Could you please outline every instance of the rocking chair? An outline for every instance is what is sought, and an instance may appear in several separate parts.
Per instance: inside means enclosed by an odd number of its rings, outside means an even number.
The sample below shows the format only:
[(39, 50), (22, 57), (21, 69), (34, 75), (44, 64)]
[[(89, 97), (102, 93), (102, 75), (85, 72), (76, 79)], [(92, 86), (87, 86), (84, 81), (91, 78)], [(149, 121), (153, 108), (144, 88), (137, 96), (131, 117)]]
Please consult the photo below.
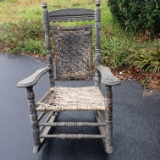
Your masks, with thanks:
[[(63, 139), (68, 138), (74, 139), (89, 138), (95, 139), (99, 138), (103, 140), (104, 146), (107, 153), (112, 153), (112, 86), (120, 84), (120, 80), (115, 77), (111, 72), (110, 68), (100, 65), (100, 27), (101, 29), (100, 21), (100, 0), (96, 0), (96, 10), (76, 8), (64, 9), (48, 12), (46, 3), (42, 3), (43, 13), (43, 24), (45, 35), (46, 50), (48, 59), (48, 66), (38, 70), (33, 74), (18, 83), (16, 87), (26, 88), (28, 96), (28, 105), (30, 109), (30, 117), (34, 142), (33, 152), (37, 154), (45, 139), (50, 138), (59, 138)], [(55, 118), (59, 112), (66, 111), (87, 111), (90, 110), (94, 110), (97, 122), (92, 123), (90, 122), (55, 122)], [(47, 134), (51, 128), (57, 126), (76, 127), (87, 126), (99, 127), (100, 134), (96, 135), (94, 134)], [(37, 83), (41, 76), (46, 73), (49, 73), (50, 88), (42, 98), (36, 103), (34, 95), (33, 86)], [(70, 80), (92, 80), (95, 79), (95, 86), (81, 87), (74, 88), (72, 87), (59, 87), (55, 86), (55, 80), (65, 81)], [(75, 21), (95, 21), (95, 25), (74, 26), (64, 27), (64, 23), (70, 21)], [(54, 57), (55, 63), (53, 66), (51, 48), (51, 36), (53, 36), (54, 42)], [(92, 49), (92, 33), (94, 29), (95, 35), (95, 56), (93, 56)], [(100, 89), (100, 84), (103, 84), (106, 88), (106, 96), (103, 96)], [(41, 122), (45, 114), (49, 112), (49, 114), (45, 122)], [(55, 21), (59, 24), (63, 21), (63, 25), (54, 26)], [(95, 61), (93, 64), (93, 57), (95, 57)]]

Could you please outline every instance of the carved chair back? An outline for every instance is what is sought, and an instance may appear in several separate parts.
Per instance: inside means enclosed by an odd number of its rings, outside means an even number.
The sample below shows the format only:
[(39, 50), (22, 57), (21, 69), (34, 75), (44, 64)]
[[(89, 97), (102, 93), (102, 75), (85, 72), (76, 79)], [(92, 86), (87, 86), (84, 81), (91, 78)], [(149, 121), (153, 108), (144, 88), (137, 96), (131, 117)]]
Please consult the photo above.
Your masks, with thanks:
[(93, 62), (92, 53), (92, 29), (88, 27), (89, 28), (81, 27), (71, 27), (63, 28), (65, 27), (54, 30), (54, 38), (55, 52), (54, 52), (56, 60), (56, 79), (63, 80), (84, 79), (91, 79), (92, 75), (92, 60)]
[[(51, 56), (51, 47), (50, 36), (52, 35), (54, 40), (54, 47), (55, 67), (56, 75), (55, 79), (60, 80), (78, 80), (91, 79), (93, 76), (93, 71), (94, 67), (93, 67), (92, 44), (92, 31), (93, 25), (89, 25), (69, 27), (68, 26), (64, 27), (64, 23), (63, 26), (57, 26), (49, 25), (53, 22), (84, 21), (90, 21), (95, 20), (95, 10), (87, 9), (64, 9), (48, 12), (46, 4), (43, 4), (43, 22), (45, 34), (45, 39), (47, 52), (48, 54), (50, 67), (52, 63)], [(54, 34), (50, 34), (50, 30), (52, 30), (53, 28), (53, 33)]]

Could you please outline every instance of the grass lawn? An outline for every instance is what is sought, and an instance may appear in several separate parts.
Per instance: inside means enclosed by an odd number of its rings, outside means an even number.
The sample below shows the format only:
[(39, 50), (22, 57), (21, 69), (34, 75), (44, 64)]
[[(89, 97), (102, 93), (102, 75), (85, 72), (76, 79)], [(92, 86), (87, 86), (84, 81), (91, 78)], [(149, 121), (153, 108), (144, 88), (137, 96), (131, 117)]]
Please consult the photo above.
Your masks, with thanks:
[[(26, 18), (29, 20), (36, 17), (37, 18), (41, 18), (41, 12), (42, 10), (41, 5), (43, 1), (39, 0), (5, 0), (1, 2), (0, 3), (1, 7), (0, 8), (0, 21), (1, 23), (6, 22), (18, 22), (18, 21), (23, 19)], [(50, 10), (64, 8), (73, 8), (71, 7), (77, 8), (82, 7), (80, 8), (85, 8), (94, 9), (95, 7), (95, 1), (93, 0), (51, 0), (46, 0), (47, 4), (48, 2), (48, 7)], [(110, 22), (112, 21), (111, 14), (107, 5), (106, 0), (101, 0), (102, 15), (105, 15), (107, 14), (107, 19), (104, 20)], [(104, 16), (102, 16), (103, 19)]]
[[(114, 22), (106, 0), (101, 0), (102, 18), (101, 55), (103, 64), (109, 66), (113, 69), (117, 69), (115, 71), (120, 78), (134, 78), (142, 82), (144, 85), (151, 84), (150, 87), (160, 89), (160, 48), (160, 38), (151, 39), (149, 34), (134, 35), (131, 33), (127, 33), (123, 30)], [(42, 0), (1, 0), (0, 3), (0, 49), (11, 54), (22, 53), (39, 56), (40, 55), (45, 55), (44, 37), (41, 14), (42, 9), (41, 6)], [(95, 9), (95, 0), (46, 0), (49, 10), (64, 8), (86, 8)], [(118, 75), (120, 71), (121, 75)]]

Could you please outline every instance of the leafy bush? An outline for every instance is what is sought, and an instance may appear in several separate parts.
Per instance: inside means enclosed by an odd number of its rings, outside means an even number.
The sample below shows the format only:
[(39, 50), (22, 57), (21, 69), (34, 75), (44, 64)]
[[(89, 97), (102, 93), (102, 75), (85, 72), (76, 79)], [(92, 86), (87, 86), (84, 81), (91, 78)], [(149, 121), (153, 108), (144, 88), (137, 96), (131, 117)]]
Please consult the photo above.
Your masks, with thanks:
[(133, 31), (134, 33), (141, 32), (145, 32), (153, 34), (159, 34), (160, 32), (160, 22), (159, 24), (160, 16), (160, 1), (158, 0), (108, 0), (108, 4), (112, 13), (117, 21), (121, 24), (120, 25), (124, 27), (125, 29)]
[(106, 28), (102, 28), (101, 47), (101, 55), (102, 63), (105, 65), (109, 66), (114, 69), (115, 68), (123, 67), (128, 68), (138, 68), (142, 71), (156, 73), (160, 72), (160, 39), (156, 39), (153, 41), (144, 41), (144, 39), (147, 39), (146, 35), (136, 36), (133, 37), (131, 33), (129, 33), (125, 34), (124, 32), (119, 29), (118, 31), (114, 31), (114, 33), (110, 33)]
[(15, 23), (12, 22), (8, 23), (4, 23), (0, 25), (0, 32), (4, 33), (0, 35), (3, 35), (1, 36), (0, 37), (0, 48), (5, 48), (6, 51), (12, 53), (20, 53), (24, 52), (33, 53), (43, 53), (43, 55), (45, 51), (44, 42), (44, 37), (43, 28), (42, 24), (41, 19), (33, 19), (30, 21), (25, 20)]
[(131, 42), (128, 38), (124, 36), (124, 34), (119, 33), (116, 34), (110, 33), (107, 31), (105, 31), (105, 28), (102, 28), (101, 45), (101, 59), (103, 64), (111, 67), (112, 68), (127, 66), (128, 65), (128, 61), (127, 63), (126, 59), (129, 53), (128, 50), (131, 44)]
[(144, 49), (135, 50), (133, 54), (131, 54), (127, 57), (127, 61), (130, 62), (131, 65), (139, 68), (142, 70), (149, 72), (156, 73), (160, 72), (160, 49), (158, 47), (154, 47), (156, 48), (148, 49), (149, 50), (142, 48)]

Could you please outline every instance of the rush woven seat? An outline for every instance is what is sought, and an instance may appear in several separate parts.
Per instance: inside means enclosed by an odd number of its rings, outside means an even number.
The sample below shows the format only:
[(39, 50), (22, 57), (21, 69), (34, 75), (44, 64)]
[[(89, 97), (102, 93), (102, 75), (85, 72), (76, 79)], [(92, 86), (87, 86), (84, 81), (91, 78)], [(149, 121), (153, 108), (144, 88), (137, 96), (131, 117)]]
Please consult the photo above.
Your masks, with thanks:
[(59, 111), (74, 110), (72, 111), (79, 110), (105, 110), (106, 106), (106, 101), (99, 88), (100, 87), (79, 87), (75, 88), (67, 87), (52, 87), (54, 88), (50, 88), (50, 89), (46, 94), (37, 104), (36, 110), (41, 111)]
[[(27, 89), (27, 96), (30, 113), (30, 118), (34, 143), (33, 152), (37, 153), (43, 145), (47, 138), (75, 139), (90, 138), (95, 139), (100, 138), (103, 142), (106, 153), (112, 153), (112, 86), (120, 84), (120, 80), (113, 75), (109, 67), (105, 67), (100, 64), (101, 60), (100, 34), (101, 27), (100, 0), (96, 0), (96, 6), (95, 10), (89, 9), (76, 8), (62, 9), (48, 12), (47, 5), (44, 1), (42, 5), (43, 11), (43, 25), (45, 37), (46, 52), (48, 63), (46, 67), (39, 69), (30, 76), (19, 82), (16, 86)], [(73, 111), (82, 111), (79, 113), (91, 111), (94, 112), (96, 122), (82, 122), (85, 120), (75, 120), (75, 122), (68, 122), (67, 120), (63, 122), (58, 122), (58, 117), (60, 112), (64, 112), (67, 111), (74, 113)], [(99, 133), (95, 134), (92, 133), (88, 134), (58, 134), (54, 133), (50, 134), (50, 129), (57, 126), (62, 127), (62, 126), (69, 127), (99, 127)], [(37, 84), (38, 80), (47, 72), (49, 76), (49, 88), (45, 95), (36, 103), (33, 88), (33, 86)], [(78, 85), (73, 88), (72, 83), (73, 80), (77, 82), (77, 80), (83, 80), (87, 81), (85, 86), (81, 87)], [(64, 81), (70, 81), (70, 87), (65, 87), (63, 80)], [(95, 86), (89, 86), (88, 81), (94, 81)], [(101, 91), (102, 86), (106, 92), (104, 96)], [(67, 26), (68, 21), (73, 22), (72, 26)], [(56, 86), (55, 81), (59, 81), (60, 86)], [(88, 21), (87, 24), (83, 22)], [(39, 84), (40, 87), (43, 87)]]

